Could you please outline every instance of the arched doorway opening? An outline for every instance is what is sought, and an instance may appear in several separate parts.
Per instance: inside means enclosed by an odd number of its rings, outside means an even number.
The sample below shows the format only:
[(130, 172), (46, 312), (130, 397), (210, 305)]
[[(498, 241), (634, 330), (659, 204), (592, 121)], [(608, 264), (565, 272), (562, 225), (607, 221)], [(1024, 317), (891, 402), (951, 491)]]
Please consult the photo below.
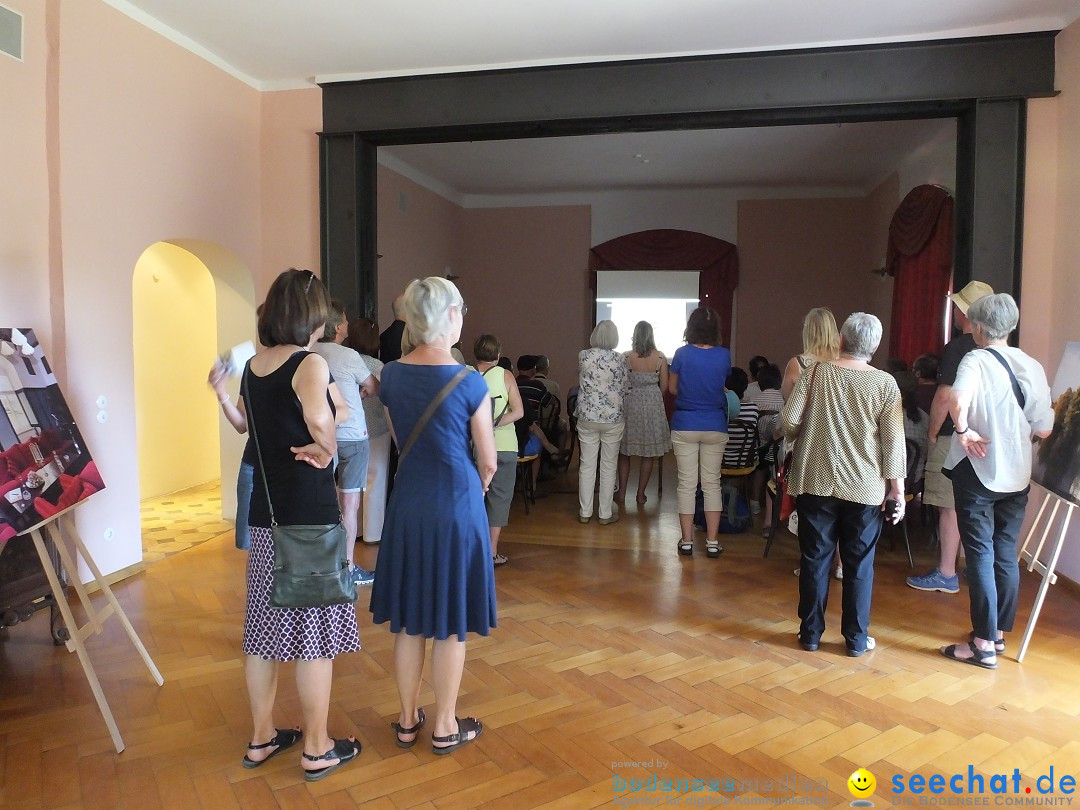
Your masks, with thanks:
[(235, 477), (244, 442), (219, 415), (218, 402), (205, 380), (212, 361), (221, 351), (253, 337), (255, 329), (255, 297), (250, 272), (232, 251), (211, 242), (178, 239), (154, 243), (140, 256), (133, 273), (133, 343), (137, 449), (143, 521), (143, 557), (148, 562), (228, 531), (235, 512)]

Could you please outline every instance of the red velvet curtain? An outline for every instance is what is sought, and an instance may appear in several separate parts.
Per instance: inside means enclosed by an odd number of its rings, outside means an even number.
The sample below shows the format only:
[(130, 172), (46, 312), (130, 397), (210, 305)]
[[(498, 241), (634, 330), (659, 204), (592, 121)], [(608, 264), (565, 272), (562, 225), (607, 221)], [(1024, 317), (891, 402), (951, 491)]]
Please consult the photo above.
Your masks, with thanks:
[(701, 305), (714, 307), (721, 317), (722, 339), (725, 345), (730, 345), (733, 294), (738, 282), (738, 255), (735, 245), (717, 238), (694, 232), (670, 229), (657, 229), (625, 235), (601, 244), (590, 251), (589, 267), (590, 271), (603, 270), (674, 270), (699, 272), (699, 296)]
[(934, 185), (920, 185), (911, 190), (896, 211), (890, 224), (886, 262), (886, 271), (895, 276), (892, 309), (889, 355), (911, 362), (923, 353), (940, 353), (944, 344), (944, 318), (952, 272), (954, 224), (954, 199), (944, 190)]

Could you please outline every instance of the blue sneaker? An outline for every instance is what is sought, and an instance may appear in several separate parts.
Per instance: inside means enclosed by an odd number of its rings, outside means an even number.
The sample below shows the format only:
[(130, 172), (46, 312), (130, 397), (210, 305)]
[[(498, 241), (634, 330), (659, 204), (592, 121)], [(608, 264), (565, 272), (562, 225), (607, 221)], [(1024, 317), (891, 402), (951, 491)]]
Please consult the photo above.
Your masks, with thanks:
[(375, 576), (374, 572), (368, 571), (357, 566), (351, 572), (354, 584), (360, 587), (368, 586), (372, 585)]
[(935, 591), (953, 594), (959, 592), (959, 579), (957, 575), (947, 577), (941, 574), (938, 567), (924, 575), (906, 578), (907, 585), (914, 589), (924, 591)]

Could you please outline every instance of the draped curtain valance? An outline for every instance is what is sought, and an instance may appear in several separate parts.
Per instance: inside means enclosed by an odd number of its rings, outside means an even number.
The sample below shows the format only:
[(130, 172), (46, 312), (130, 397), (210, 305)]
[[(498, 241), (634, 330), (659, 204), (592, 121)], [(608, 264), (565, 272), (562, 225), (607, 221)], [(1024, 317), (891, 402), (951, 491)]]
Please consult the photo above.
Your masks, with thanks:
[(919, 185), (910, 191), (895, 212), (890, 223), (886, 267), (889, 274), (895, 274), (896, 264), (902, 256), (910, 257), (919, 254), (934, 235), (945, 208), (949, 209), (947, 215), (951, 224), (953, 199), (944, 188), (933, 185)]
[(590, 251), (589, 270), (671, 270), (699, 272), (699, 297), (701, 306), (712, 306), (721, 315), (722, 337), (725, 345), (730, 345), (733, 294), (738, 282), (738, 255), (736, 246), (724, 240), (699, 233), (672, 229), (659, 229), (639, 232), (618, 237), (595, 247)]
[(954, 231), (954, 201), (947, 191), (935, 185), (920, 185), (911, 190), (895, 212), (890, 225), (885, 269), (895, 277), (891, 325), (890, 356), (904, 359), (909, 363), (923, 353), (940, 353), (944, 342), (944, 315), (952, 274)]

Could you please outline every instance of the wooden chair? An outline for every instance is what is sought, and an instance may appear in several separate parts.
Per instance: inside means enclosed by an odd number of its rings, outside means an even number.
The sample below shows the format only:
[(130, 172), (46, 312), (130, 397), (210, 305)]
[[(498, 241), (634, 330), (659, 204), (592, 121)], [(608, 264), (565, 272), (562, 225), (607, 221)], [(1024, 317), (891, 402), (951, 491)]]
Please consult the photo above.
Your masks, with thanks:
[[(757, 439), (757, 423), (756, 419), (731, 420), (729, 427), (729, 442), (724, 455), (725, 465), (721, 469), (721, 484), (732, 484), (741, 492), (749, 507), (749, 490), (748, 483), (751, 476), (758, 466)], [(743, 429), (732, 434), (731, 428), (737, 426)]]
[(539, 460), (539, 453), (518, 458), (516, 470), (515, 495), (520, 489), (524, 500), (526, 515), (530, 515), (530, 504), (535, 504), (535, 493), (531, 465)]
[(570, 442), (564, 460), (565, 468), (569, 467), (572, 460), (575, 449), (579, 449), (578, 444), (576, 409), (579, 388), (575, 386), (569, 389), (567, 396), (567, 411), (570, 435)]
[(766, 489), (770, 496), (771, 504), (769, 511), (769, 526), (763, 556), (767, 557), (771, 549), (772, 544), (780, 528), (781, 499), (779, 495), (780, 489), (779, 475), (781, 466), (782, 440), (774, 440), (771, 444), (767, 455), (769, 467), (769, 478), (766, 485)]

